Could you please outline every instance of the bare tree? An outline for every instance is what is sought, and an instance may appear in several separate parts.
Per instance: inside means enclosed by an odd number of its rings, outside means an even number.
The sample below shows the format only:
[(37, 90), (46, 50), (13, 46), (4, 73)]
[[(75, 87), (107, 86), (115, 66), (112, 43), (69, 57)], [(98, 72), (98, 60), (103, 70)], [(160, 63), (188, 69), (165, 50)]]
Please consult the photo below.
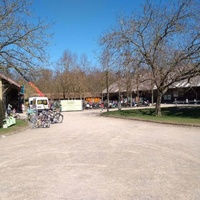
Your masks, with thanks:
[[(126, 86), (127, 98), (128, 99), (129, 99), (131, 107), (132, 107), (132, 95), (135, 88), (136, 86), (137, 90), (136, 92), (137, 94), (137, 98), (139, 101), (139, 85), (141, 81), (141, 76), (142, 74), (140, 73), (142, 68), (141, 64), (141, 60), (138, 60), (138, 58), (133, 56), (130, 51), (131, 50), (126, 50), (125, 54), (121, 57), (123, 57), (123, 60), (121, 64), (122, 65), (121, 72), (123, 76), (123, 78), (122, 80), (125, 86)], [(138, 101), (137, 103), (139, 103)]]
[(161, 116), (161, 101), (162, 97), (173, 83), (185, 79), (196, 76), (200, 73), (200, 21), (199, 14), (200, 6), (199, 1), (193, 0), (178, 0), (176, 1), (161, 1), (157, 4), (152, 1), (146, 1), (143, 8), (143, 12), (137, 15), (134, 15), (129, 18), (121, 19), (118, 27), (103, 37), (102, 40), (111, 48), (116, 51), (120, 51), (126, 46), (132, 47), (131, 48), (132, 55), (136, 53), (139, 55), (150, 70), (152, 75), (152, 80), (157, 89), (156, 115)]
[(55, 92), (55, 82), (53, 70), (49, 69), (40, 69), (38, 72), (38, 76), (36, 73), (35, 77), (37, 77), (37, 81), (36, 79), (35, 84), (40, 87), (38, 88), (44, 93), (50, 93), (48, 94), (51, 98), (51, 94)]
[(78, 78), (77, 76), (78, 82), (77, 80), (78, 88), (78, 93), (80, 94), (80, 98), (86, 99), (85, 98), (85, 93), (89, 91), (89, 88), (90, 84), (88, 79), (88, 75), (90, 71), (91, 64), (86, 54), (82, 54), (80, 57), (79, 65), (80, 67), (79, 66)]
[(49, 29), (50, 25), (45, 24), (45, 22), (38, 19), (32, 15), (29, 8), (31, 4), (26, 0), (1, 0), (0, 3), (0, 69), (3, 70), (10, 67), (13, 68), (17, 68), (22, 70), (33, 69), (44, 64), (46, 61), (46, 51), (45, 49), (48, 43), (47, 38), (51, 35), (47, 34), (47, 30)]
[(112, 63), (111, 58), (113, 57), (111, 57), (109, 49), (104, 49), (101, 55), (101, 59), (100, 57), (102, 67), (104, 72), (104, 77), (106, 89), (107, 99), (107, 113), (109, 110), (109, 103), (110, 103), (109, 101), (110, 97), (109, 86), (111, 83), (111, 81), (110, 81), (112, 73), (111, 74), (112, 68)]
[(55, 69), (56, 73), (57, 85), (57, 90), (63, 93), (63, 98), (66, 99), (66, 93), (69, 98), (69, 94), (73, 91), (74, 84), (73, 83), (72, 69), (73, 70), (75, 63), (74, 59), (75, 55), (71, 52), (69, 50), (65, 50), (67, 51), (64, 51), (62, 56), (58, 62)]
[(72, 94), (73, 94), (71, 98), (79, 97), (77, 96), (78, 94), (80, 99), (84, 98), (84, 93), (89, 91), (89, 83), (87, 79), (89, 75), (90, 62), (88, 60), (86, 55), (85, 54), (80, 57), (80, 61), (78, 58), (78, 54), (73, 53), (69, 50), (65, 50), (67, 51), (64, 51), (63, 56), (62, 56), (57, 64), (56, 69), (56, 77), (58, 85), (63, 94), (63, 98), (66, 98), (66, 93), (68, 97)]

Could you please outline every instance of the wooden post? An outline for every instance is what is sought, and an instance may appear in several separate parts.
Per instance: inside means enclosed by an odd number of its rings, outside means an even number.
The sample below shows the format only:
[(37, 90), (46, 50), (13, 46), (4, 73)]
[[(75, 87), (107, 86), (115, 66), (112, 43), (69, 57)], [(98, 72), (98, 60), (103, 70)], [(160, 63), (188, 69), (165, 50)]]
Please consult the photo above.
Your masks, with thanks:
[(3, 90), (2, 79), (0, 77), (0, 100), (3, 100)]

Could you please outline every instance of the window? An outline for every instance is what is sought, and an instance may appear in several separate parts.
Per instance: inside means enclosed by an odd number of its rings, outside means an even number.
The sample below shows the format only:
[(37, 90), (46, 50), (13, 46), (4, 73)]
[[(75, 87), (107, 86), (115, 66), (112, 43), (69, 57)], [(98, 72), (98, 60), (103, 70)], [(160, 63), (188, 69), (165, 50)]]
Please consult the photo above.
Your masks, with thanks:
[(163, 99), (164, 97), (164, 100), (171, 100), (171, 95), (164, 95)]
[(38, 100), (37, 103), (39, 105), (44, 104), (42, 105), (47, 105), (47, 100)]

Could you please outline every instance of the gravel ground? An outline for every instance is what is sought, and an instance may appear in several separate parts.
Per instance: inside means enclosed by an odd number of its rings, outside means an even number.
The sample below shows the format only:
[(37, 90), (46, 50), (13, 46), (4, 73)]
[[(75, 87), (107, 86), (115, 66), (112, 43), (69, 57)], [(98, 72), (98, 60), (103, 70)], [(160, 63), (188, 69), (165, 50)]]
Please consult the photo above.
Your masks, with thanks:
[(30, 129), (0, 139), (0, 200), (7, 200), (97, 200), (173, 200), (196, 200), (200, 199), (200, 128), (194, 127), (186, 127), (167, 125), (129, 120), (109, 118), (99, 116), (99, 110), (91, 110), (93, 111), (69, 112), (64, 112), (64, 121), (60, 124), (52, 124), (50, 128)]

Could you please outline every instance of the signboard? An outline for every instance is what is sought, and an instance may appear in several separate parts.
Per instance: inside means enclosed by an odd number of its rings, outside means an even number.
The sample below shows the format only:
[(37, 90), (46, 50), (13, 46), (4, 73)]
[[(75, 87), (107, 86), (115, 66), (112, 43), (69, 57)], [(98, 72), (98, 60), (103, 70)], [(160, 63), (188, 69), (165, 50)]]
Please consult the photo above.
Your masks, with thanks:
[(62, 100), (60, 101), (61, 105), (61, 111), (79, 111), (83, 110), (83, 104), (82, 100)]

